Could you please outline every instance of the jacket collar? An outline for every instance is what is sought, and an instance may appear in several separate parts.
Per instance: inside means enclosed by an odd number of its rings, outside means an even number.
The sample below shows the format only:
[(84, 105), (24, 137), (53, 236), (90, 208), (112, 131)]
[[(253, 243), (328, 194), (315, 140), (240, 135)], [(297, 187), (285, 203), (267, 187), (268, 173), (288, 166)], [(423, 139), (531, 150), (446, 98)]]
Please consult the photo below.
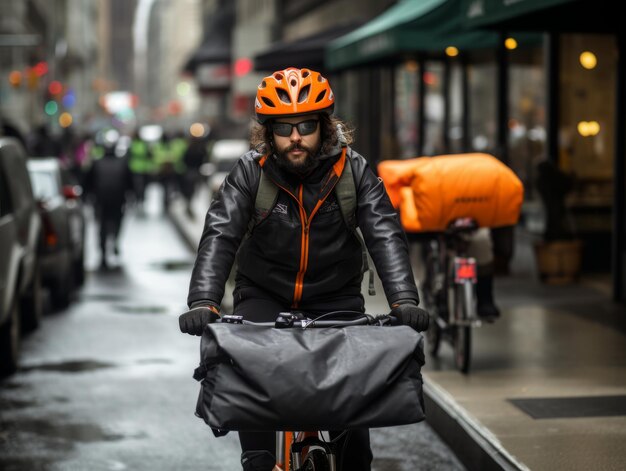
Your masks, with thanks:
[(275, 155), (268, 155), (264, 163), (263, 168), (267, 175), (279, 186), (281, 186), (295, 193), (297, 187), (301, 184), (307, 184), (314, 185), (318, 184), (322, 181), (328, 179), (328, 174), (333, 171), (333, 167), (341, 157), (342, 148), (338, 146), (330, 151), (328, 154), (318, 156), (320, 163), (310, 174), (303, 178), (289, 172), (278, 166)]

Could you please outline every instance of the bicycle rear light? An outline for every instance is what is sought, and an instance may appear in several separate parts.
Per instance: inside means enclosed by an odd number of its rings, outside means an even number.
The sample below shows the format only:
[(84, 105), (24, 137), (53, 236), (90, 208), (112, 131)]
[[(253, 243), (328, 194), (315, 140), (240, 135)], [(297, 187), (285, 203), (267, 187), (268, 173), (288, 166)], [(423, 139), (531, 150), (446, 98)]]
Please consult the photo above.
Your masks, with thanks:
[(467, 281), (471, 281), (472, 283), (476, 283), (477, 279), (476, 264), (475, 258), (467, 257), (455, 257), (454, 262), (454, 277), (455, 283), (459, 284)]

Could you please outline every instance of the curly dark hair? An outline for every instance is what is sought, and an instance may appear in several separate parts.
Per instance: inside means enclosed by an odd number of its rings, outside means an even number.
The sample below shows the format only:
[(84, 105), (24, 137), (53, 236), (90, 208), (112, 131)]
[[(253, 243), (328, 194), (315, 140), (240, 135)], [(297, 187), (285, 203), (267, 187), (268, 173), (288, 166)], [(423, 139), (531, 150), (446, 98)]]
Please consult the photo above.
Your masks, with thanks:
[[(321, 133), (321, 139), (322, 143), (320, 151), (322, 155), (328, 154), (333, 148), (337, 146), (339, 139), (337, 126), (341, 126), (342, 132), (345, 140), (348, 145), (353, 142), (353, 137), (354, 129), (350, 127), (339, 118), (322, 113), (320, 113)], [(266, 153), (273, 150), (273, 134), (271, 130), (271, 120), (268, 120), (265, 124), (255, 123), (251, 129), (250, 138), (251, 148), (256, 150), (261, 153)]]

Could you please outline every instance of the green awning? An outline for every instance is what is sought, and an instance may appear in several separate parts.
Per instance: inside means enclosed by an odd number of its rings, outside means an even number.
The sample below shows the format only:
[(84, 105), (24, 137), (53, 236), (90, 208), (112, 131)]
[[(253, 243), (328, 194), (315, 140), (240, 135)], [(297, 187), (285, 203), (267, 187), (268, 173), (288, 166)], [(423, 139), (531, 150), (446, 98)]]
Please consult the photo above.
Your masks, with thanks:
[(576, 1), (577, 0), (464, 0), (463, 11), (466, 26), (473, 27), (490, 26), (529, 14)]
[(387, 58), (406, 52), (425, 52), (442, 51), (449, 46), (454, 46), (460, 49), (490, 47), (496, 45), (497, 37), (494, 33), (479, 31), (465, 31), (461, 24), (464, 20), (461, 7), (461, 0), (402, 0), (379, 16), (356, 30), (331, 42), (326, 49), (326, 67), (331, 70), (343, 68)]

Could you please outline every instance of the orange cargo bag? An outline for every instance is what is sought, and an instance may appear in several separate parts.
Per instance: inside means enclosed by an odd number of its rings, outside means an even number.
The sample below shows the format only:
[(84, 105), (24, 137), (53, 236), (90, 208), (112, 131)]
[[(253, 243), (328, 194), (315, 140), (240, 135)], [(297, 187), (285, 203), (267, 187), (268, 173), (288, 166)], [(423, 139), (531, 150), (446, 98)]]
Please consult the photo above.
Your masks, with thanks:
[(450, 222), (459, 217), (470, 217), (475, 219), (481, 227), (497, 227), (513, 225), (518, 221), (523, 200), (523, 184), (511, 169), (491, 155), (478, 153), (416, 158), (409, 189), (405, 186), (400, 193), (401, 201), (400, 206), (402, 223), (406, 231), (441, 231), (446, 229)]
[(408, 187), (411, 183), (415, 169), (420, 165), (418, 157), (404, 160), (385, 160), (378, 163), (377, 168), (378, 175), (382, 180), (393, 205), (396, 209), (400, 206), (401, 196), (400, 194), (403, 187)]

